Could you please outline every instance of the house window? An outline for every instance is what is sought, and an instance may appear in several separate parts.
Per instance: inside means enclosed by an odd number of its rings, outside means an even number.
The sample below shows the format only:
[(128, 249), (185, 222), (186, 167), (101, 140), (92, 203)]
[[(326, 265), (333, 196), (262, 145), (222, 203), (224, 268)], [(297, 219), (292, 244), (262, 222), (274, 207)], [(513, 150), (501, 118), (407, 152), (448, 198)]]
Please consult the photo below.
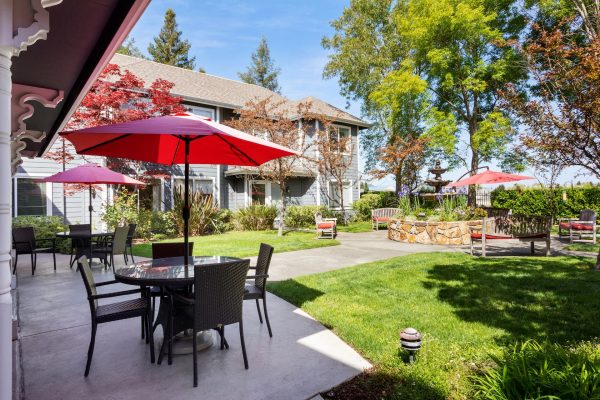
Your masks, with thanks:
[(246, 201), (246, 205), (274, 205), (280, 203), (282, 194), (278, 184), (263, 180), (249, 180), (247, 184)]
[(195, 106), (187, 106), (187, 110), (192, 113), (199, 116), (206, 117), (210, 118), (211, 120), (215, 120), (215, 110), (214, 110), (210, 108)]
[[(201, 178), (189, 178), (190, 184), (190, 193), (199, 192), (205, 195), (214, 195), (214, 188), (215, 184), (213, 179)], [(184, 190), (185, 180), (181, 178), (177, 178), (175, 181), (175, 187), (179, 192), (183, 193)]]
[(35, 180), (28, 178), (18, 178), (16, 181), (16, 215), (39, 215), (43, 216), (47, 215), (47, 206), (46, 183), (42, 182), (36, 182)]
[(338, 147), (338, 151), (345, 154), (349, 153), (350, 151), (351, 130), (349, 127), (337, 125), (331, 126), (330, 134), (331, 142)]
[(267, 184), (263, 182), (251, 181), (250, 184), (250, 191), (251, 205), (266, 205), (268, 197), (267, 194)]
[(330, 208), (337, 209), (341, 209), (341, 195), (343, 198), (344, 208), (348, 208), (352, 205), (353, 197), (353, 186), (351, 181), (344, 181), (342, 193), (340, 193), (339, 187), (334, 180), (329, 183), (329, 191), (328, 195), (329, 199), (329, 204)]

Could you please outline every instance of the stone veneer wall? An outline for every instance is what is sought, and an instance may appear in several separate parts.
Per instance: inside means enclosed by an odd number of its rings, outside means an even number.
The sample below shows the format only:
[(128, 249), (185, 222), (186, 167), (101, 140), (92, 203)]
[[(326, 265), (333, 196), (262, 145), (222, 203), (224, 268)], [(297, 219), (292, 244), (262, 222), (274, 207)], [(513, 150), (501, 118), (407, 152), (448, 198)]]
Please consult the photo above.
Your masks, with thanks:
[(390, 219), (388, 226), (388, 238), (399, 242), (429, 244), (452, 245), (464, 245), (470, 243), (470, 228), (482, 229), (482, 220), (459, 221), (439, 222), (441, 221), (408, 221), (397, 219)]

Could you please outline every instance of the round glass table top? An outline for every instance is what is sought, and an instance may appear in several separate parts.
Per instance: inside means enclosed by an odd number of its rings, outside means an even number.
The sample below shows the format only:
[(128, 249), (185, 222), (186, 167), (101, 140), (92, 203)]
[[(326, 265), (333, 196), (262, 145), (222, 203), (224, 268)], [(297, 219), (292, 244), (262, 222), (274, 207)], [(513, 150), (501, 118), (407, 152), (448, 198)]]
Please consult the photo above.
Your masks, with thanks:
[(113, 236), (115, 232), (96, 232), (76, 231), (74, 232), (66, 231), (65, 232), (61, 232), (55, 233), (55, 236), (59, 238), (86, 238), (106, 236)]
[(193, 282), (194, 276), (194, 267), (198, 266), (220, 264), (231, 262), (240, 261), (240, 258), (221, 256), (195, 256), (189, 258), (190, 265), (184, 265), (184, 257), (177, 257), (154, 259), (140, 262), (118, 269), (115, 273), (115, 279), (122, 282), (135, 284), (146, 285), (167, 284), (171, 283), (175, 284), (180, 283)]

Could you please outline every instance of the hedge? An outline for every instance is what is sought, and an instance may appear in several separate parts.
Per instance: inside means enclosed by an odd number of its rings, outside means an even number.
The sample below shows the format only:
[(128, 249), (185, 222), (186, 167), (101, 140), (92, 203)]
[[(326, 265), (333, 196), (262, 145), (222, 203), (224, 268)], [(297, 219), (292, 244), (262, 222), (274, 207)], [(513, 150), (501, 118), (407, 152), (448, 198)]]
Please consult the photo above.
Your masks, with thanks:
[[(507, 190), (501, 187), (491, 192), (491, 197), (492, 207), (504, 208), (511, 209), (514, 214), (535, 215), (550, 215), (555, 214), (554, 217), (578, 217), (581, 210), (586, 209), (592, 209), (600, 212), (600, 187), (586, 187), (560, 188), (555, 191), (553, 196), (550, 191), (539, 189), (526, 189), (520, 188)], [(566, 201), (563, 201), (563, 192), (566, 193)]]

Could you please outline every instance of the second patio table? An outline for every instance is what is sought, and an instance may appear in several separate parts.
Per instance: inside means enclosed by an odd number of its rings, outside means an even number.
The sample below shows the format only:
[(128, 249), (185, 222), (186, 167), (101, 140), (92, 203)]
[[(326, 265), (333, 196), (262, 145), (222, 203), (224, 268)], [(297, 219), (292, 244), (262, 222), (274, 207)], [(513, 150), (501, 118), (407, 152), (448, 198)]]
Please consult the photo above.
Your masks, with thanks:
[[(224, 256), (195, 256), (190, 258), (190, 266), (184, 265), (184, 257), (174, 257), (148, 260), (139, 262), (116, 270), (115, 275), (115, 280), (124, 283), (139, 286), (149, 287), (154, 286), (177, 288), (189, 286), (194, 283), (194, 266), (198, 266), (220, 264), (235, 261), (240, 261), (240, 258)], [(165, 333), (167, 329), (169, 309), (166, 303), (161, 300), (158, 313), (156, 320), (156, 325), (162, 325)], [(212, 336), (210, 332), (206, 331), (198, 333), (198, 346), (197, 350), (202, 350), (212, 345)], [(177, 350), (173, 350), (175, 354), (192, 353), (191, 344)], [(164, 339), (160, 355), (164, 353), (166, 340)]]

